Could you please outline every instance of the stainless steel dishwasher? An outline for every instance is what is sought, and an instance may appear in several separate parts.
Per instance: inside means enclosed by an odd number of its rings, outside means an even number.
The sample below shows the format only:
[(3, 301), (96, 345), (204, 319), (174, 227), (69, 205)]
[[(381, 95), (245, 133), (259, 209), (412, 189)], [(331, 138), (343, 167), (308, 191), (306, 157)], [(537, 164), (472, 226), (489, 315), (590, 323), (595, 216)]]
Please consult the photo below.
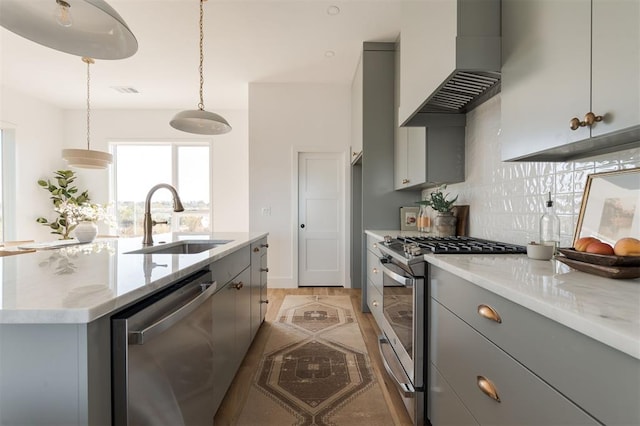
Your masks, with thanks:
[(113, 425), (212, 425), (215, 412), (211, 404), (214, 382), (212, 375), (213, 359), (212, 328), (212, 296), (216, 289), (209, 270), (202, 270), (182, 280), (113, 316), (111, 320), (112, 330), (112, 381)]

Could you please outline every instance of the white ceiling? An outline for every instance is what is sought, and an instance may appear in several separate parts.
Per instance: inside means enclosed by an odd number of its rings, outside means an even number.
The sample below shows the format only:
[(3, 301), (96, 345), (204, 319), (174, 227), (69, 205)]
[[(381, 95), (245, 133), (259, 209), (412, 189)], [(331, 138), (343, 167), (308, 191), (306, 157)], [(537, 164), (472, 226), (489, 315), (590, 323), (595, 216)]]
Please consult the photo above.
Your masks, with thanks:
[[(350, 84), (360, 55), (363, 41), (394, 41), (400, 32), (400, 0), (351, 0), (329, 1), (303, 0), (209, 0), (204, 4), (205, 24), (204, 98), (206, 110), (247, 109), (248, 82), (306, 82)], [(199, 100), (198, 45), (199, 0), (107, 0), (128, 24), (138, 40), (140, 50), (130, 58), (116, 61), (97, 61), (91, 68), (91, 108), (116, 109), (196, 109)], [(86, 66), (78, 57), (44, 47), (0, 28), (1, 76), (3, 85), (17, 89), (65, 109), (83, 109), (86, 104)], [(123, 94), (112, 90), (113, 86), (134, 87), (140, 94)], [(340, 14), (329, 15), (329, 6), (339, 6)], [(326, 51), (335, 51), (335, 56), (327, 58)]]

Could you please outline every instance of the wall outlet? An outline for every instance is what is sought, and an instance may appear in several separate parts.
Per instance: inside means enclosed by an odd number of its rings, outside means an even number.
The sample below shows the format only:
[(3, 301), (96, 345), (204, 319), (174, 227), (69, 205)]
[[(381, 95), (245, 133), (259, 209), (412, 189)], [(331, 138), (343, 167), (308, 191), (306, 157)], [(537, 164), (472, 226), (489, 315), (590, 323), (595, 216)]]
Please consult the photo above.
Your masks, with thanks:
[(269, 207), (263, 207), (261, 210), (261, 215), (264, 216), (271, 216), (271, 208)]

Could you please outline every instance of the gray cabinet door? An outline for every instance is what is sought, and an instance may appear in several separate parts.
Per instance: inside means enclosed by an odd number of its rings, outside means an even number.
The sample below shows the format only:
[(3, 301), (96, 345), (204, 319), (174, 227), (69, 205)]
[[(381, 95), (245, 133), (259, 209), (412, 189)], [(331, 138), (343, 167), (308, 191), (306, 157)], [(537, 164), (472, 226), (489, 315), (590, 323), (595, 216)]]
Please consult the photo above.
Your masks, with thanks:
[(591, 133), (594, 137), (640, 124), (640, 0), (617, 1), (605, 0), (593, 0), (592, 39), (592, 109), (595, 114), (604, 115), (605, 120), (592, 126)]
[(585, 126), (572, 132), (569, 123), (573, 116), (582, 119), (590, 104), (590, 0), (566, 1), (502, 0), (502, 93), (501, 139), (503, 160), (513, 159), (529, 154), (590, 137), (589, 128)]
[(260, 241), (256, 242), (251, 245), (251, 265), (250, 290), (250, 314), (251, 338), (253, 339), (264, 319), (266, 311), (267, 289), (267, 250), (268, 246), (266, 237)]
[(432, 426), (477, 426), (477, 422), (459, 398), (451, 387), (442, 376), (431, 362), (428, 379), (429, 385), (428, 391), (427, 414)]
[(235, 303), (236, 291), (229, 283), (217, 291), (213, 298), (213, 343), (214, 347), (213, 356), (213, 374), (215, 378), (215, 383), (213, 395), (213, 404), (216, 410), (219, 406), (226, 393), (235, 375), (235, 366), (237, 362), (236, 358), (235, 345), (236, 331), (235, 333), (236, 315)]
[[(432, 335), (431, 361), (481, 425), (599, 425), (597, 421), (477, 332), (463, 321), (437, 302), (431, 303)], [(496, 391), (496, 399), (489, 396), (491, 390)]]
[(250, 269), (246, 268), (242, 273), (232, 280), (231, 284), (235, 289), (235, 357), (235, 370), (239, 367), (251, 343), (252, 338), (251, 331), (251, 289), (249, 284), (251, 278)]

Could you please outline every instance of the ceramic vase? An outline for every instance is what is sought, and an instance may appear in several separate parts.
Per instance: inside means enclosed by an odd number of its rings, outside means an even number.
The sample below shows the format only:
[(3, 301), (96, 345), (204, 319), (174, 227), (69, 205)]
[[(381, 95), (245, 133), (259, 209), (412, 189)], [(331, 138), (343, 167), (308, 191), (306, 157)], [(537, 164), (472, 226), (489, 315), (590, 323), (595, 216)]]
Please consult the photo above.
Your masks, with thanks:
[(81, 221), (77, 226), (74, 231), (75, 236), (78, 241), (82, 243), (86, 243), (91, 242), (96, 238), (98, 230), (97, 226), (94, 222), (88, 221)]
[(456, 231), (457, 217), (453, 216), (453, 212), (439, 212), (435, 218), (434, 222), (436, 233), (438, 237), (456, 236)]

